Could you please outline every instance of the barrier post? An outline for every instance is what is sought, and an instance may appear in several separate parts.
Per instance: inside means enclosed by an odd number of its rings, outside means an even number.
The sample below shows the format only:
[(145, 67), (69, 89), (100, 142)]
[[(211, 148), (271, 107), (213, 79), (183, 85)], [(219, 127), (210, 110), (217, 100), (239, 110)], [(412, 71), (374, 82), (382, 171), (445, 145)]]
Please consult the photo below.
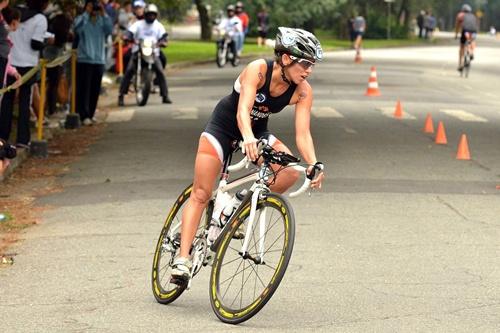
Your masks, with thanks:
[(118, 73), (121, 78), (123, 75), (123, 42), (121, 38), (121, 36), (118, 40), (118, 57), (117, 61), (118, 65)]
[(117, 75), (116, 80), (117, 83), (121, 83), (123, 76), (124, 67), (123, 64), (123, 42), (121, 34), (119, 32), (116, 38), (117, 49), (116, 64), (115, 70), (117, 71)]
[(32, 140), (30, 151), (33, 156), (45, 158), (48, 157), (48, 145), (46, 140), (43, 140), (43, 128), (44, 114), (46, 94), (46, 70), (47, 60), (42, 58), (40, 61), (41, 81), (40, 88), (40, 93), (39, 104), (38, 117), (37, 136), (37, 140)]
[(71, 57), (71, 100), (70, 113), (66, 116), (65, 127), (67, 129), (75, 129), (81, 127), (80, 118), (76, 111), (76, 73), (77, 53), (77, 49), (73, 49)]

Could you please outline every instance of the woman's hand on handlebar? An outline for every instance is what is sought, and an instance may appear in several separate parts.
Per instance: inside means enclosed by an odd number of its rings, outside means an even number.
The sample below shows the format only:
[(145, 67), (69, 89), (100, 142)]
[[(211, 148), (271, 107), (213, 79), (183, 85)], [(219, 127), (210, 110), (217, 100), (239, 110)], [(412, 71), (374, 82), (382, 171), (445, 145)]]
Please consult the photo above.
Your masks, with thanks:
[(309, 166), (307, 170), (307, 174), (309, 177), (312, 173), (312, 179), (310, 185), (311, 188), (316, 188), (321, 189), (322, 183), (323, 180), (325, 176), (324, 173), (324, 168), (323, 164), (318, 162), (314, 165)]
[(254, 137), (253, 136), (249, 137), (245, 137), (243, 140), (242, 147), (242, 152), (252, 161), (256, 161), (259, 157), (258, 153), (257, 144), (258, 140)]

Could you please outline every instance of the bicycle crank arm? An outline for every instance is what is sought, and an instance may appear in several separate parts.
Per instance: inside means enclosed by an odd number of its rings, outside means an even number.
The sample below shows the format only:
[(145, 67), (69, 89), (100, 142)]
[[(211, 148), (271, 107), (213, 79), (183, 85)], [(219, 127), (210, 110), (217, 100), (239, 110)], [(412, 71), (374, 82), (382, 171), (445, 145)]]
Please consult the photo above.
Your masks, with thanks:
[(256, 265), (265, 264), (265, 263), (261, 257), (259, 256), (255, 257), (251, 256), (248, 252), (242, 253), (243, 252), (239, 252), (243, 259), (249, 259), (253, 261)]

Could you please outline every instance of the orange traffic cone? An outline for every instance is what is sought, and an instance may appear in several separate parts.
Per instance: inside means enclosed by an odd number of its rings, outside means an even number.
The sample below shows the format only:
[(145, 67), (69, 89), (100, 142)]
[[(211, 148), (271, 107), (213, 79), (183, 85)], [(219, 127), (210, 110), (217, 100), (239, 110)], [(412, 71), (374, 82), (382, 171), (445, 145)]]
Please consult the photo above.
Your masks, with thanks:
[(394, 113), (394, 117), (400, 119), (403, 117), (403, 110), (399, 99), (398, 98), (396, 105), (395, 111)]
[(456, 159), (463, 160), (469, 160), (471, 159), (469, 150), (468, 145), (467, 138), (465, 134), (462, 134), (461, 138), (460, 139), (457, 152)]
[(434, 133), (434, 128), (432, 118), (430, 113), (428, 113), (426, 118), (423, 130), (424, 133)]
[(445, 131), (444, 126), (442, 121), (441, 120), (438, 124), (438, 127), (435, 139), (435, 143), (438, 144), (447, 144), (447, 140)]
[(374, 97), (375, 96), (380, 96), (381, 94), (378, 87), (377, 76), (375, 66), (371, 67), (371, 73), (369, 78), (368, 87), (366, 92), (365, 95), (368, 96)]

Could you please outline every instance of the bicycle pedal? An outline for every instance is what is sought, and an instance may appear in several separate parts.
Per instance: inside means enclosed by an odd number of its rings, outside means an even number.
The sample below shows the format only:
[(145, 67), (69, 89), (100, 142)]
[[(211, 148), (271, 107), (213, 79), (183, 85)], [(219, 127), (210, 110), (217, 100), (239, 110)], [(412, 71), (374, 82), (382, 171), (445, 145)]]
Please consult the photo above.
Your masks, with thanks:
[(170, 282), (180, 287), (185, 287), (188, 285), (189, 279), (190, 278), (182, 277), (177, 277), (171, 276)]

